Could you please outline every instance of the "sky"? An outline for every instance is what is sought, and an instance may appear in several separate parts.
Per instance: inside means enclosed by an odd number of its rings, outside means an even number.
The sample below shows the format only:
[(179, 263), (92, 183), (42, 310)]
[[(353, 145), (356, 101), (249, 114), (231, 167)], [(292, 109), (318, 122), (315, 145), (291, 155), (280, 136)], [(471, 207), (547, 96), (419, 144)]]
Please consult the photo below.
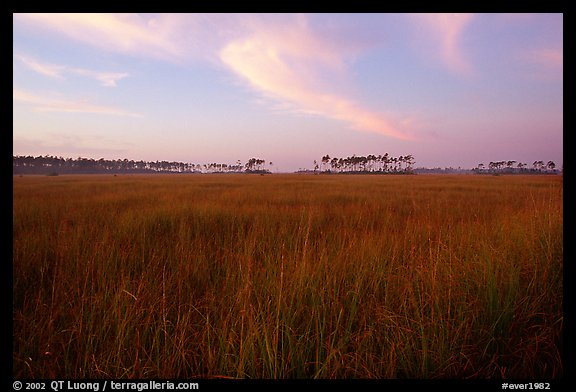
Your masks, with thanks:
[(563, 14), (52, 14), (13, 14), (13, 155), (47, 155), (112, 159), (163, 160), (205, 164), (246, 162), (253, 157), (273, 162), (272, 171), (287, 172), (310, 167), (328, 153), (332, 157), (388, 154), (394, 156), (413, 154), (416, 167), (454, 167), (471, 168), (494, 161), (511, 160), (530, 164), (536, 160), (554, 161), (559, 168), (563, 163)]

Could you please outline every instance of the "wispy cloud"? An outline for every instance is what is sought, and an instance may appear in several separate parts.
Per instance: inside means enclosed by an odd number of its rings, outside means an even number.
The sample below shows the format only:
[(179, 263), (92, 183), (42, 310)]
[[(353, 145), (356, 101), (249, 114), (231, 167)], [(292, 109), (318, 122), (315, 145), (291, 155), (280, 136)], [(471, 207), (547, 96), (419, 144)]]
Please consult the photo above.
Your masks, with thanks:
[(181, 39), (177, 39), (177, 33), (181, 32), (182, 25), (181, 20), (177, 15), (131, 14), (102, 14), (47, 13), (43, 14), (14, 14), (13, 18), (24, 23), (31, 23), (36, 28), (43, 28), (60, 33), (75, 41), (86, 43), (104, 50), (125, 53), (142, 56), (173, 60), (184, 55)]
[(128, 73), (112, 72), (105, 72), (97, 71), (81, 68), (52, 64), (40, 61), (29, 56), (17, 55), (13, 56), (30, 69), (45, 76), (58, 79), (65, 79), (65, 74), (74, 74), (83, 76), (94, 79), (101, 83), (104, 87), (115, 87), (117, 86), (116, 82), (130, 75)]
[(18, 55), (13, 56), (25, 65), (25, 66), (34, 71), (45, 76), (58, 79), (63, 79), (63, 74), (65, 67), (57, 65), (42, 63), (30, 57), (26, 56)]
[(414, 138), (404, 130), (399, 129), (392, 120), (380, 113), (372, 111), (344, 95), (332, 92), (329, 86), (321, 82), (323, 74), (332, 73), (342, 79), (346, 79), (345, 58), (337, 49), (337, 42), (325, 41), (313, 32), (306, 23), (305, 19), (300, 18), (297, 23), (286, 26), (257, 25), (247, 37), (231, 41), (220, 52), (220, 58), (227, 67), (248, 82), (250, 86), (267, 96), (292, 106), (294, 110), (314, 114), (348, 123), (353, 129), (381, 134), (396, 138), (409, 140)]
[(472, 71), (472, 67), (470, 63), (462, 52), (460, 45), (461, 37), (466, 27), (473, 18), (473, 14), (457, 13), (439, 13), (435, 14), (432, 13), (428, 14), (413, 14), (412, 17), (417, 24), (422, 24), (429, 35), (436, 43), (437, 49), (444, 64), (450, 69), (461, 74), (468, 74)]
[(23, 154), (38, 155), (46, 155), (44, 154), (67, 156), (87, 156), (98, 157), (107, 156), (115, 158), (126, 154), (134, 145), (133, 143), (119, 140), (117, 138), (111, 139), (91, 134), (51, 133), (32, 136), (13, 135), (13, 150), (15, 154), (20, 155), (20, 150)]
[[(106, 50), (176, 62), (188, 61), (199, 58), (222, 65), (248, 83), (250, 87), (284, 105), (288, 105), (294, 110), (313, 114), (347, 123), (355, 130), (378, 133), (396, 138), (408, 140), (413, 138), (401, 123), (390, 115), (371, 110), (347, 93), (335, 92), (333, 86), (351, 82), (347, 62), (364, 48), (365, 44), (358, 42), (358, 46), (346, 39), (338, 39), (337, 34), (327, 35), (319, 34), (310, 27), (305, 15), (269, 16), (264, 18), (257, 15), (236, 16), (230, 15), (201, 15), (49, 14), (15, 14), (15, 19), (58, 32), (74, 40)], [(115, 85), (118, 78), (100, 76), (100, 81), (106, 85)]]
[(115, 107), (100, 105), (84, 101), (52, 96), (47, 96), (15, 88), (13, 88), (13, 102), (22, 104), (31, 105), (36, 111), (56, 112), (79, 113), (85, 113), (135, 117), (141, 117), (141, 115), (136, 113), (132, 113)]
[(100, 82), (102, 86), (109, 87), (115, 87), (117, 86), (116, 82), (130, 75), (128, 73), (108, 72), (93, 71), (85, 69), (77, 68), (69, 68), (69, 71), (76, 74), (92, 78)]
[(532, 62), (540, 64), (550, 69), (555, 70), (563, 70), (563, 48), (544, 48), (542, 49), (536, 49), (531, 51), (527, 53), (526, 58), (530, 59)]
[(524, 67), (524, 72), (521, 74), (532, 80), (545, 81), (558, 81), (563, 79), (563, 48), (538, 48), (536, 49), (530, 49), (521, 51), (516, 54), (516, 58)]

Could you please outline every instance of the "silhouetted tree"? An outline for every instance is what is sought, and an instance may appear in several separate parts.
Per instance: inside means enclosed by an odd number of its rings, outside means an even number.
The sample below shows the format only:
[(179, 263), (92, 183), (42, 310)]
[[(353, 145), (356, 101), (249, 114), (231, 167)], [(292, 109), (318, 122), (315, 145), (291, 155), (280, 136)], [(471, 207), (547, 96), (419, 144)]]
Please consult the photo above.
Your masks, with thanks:
[(325, 171), (327, 170), (326, 167), (330, 160), (331, 159), (329, 155), (328, 154), (324, 156), (323, 156), (321, 160), (322, 165)]

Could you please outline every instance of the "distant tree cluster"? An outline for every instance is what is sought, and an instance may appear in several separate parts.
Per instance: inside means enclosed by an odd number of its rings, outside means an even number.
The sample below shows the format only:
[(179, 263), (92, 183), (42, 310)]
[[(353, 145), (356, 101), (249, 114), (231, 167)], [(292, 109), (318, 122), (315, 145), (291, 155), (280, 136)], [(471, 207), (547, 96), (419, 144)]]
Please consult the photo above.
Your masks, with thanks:
[(75, 159), (47, 155), (43, 156), (13, 156), (13, 174), (86, 174), (109, 173), (239, 173), (243, 172), (254, 173), (266, 173), (270, 171), (264, 168), (265, 161), (258, 158), (251, 158), (245, 165), (239, 160), (234, 164), (217, 163), (199, 164), (171, 161), (137, 161), (125, 159), (108, 160), (103, 158), (97, 160), (90, 158), (79, 157)]
[(552, 161), (548, 161), (546, 164), (543, 160), (533, 162), (530, 168), (528, 164), (512, 160), (505, 161), (491, 161), (487, 166), (483, 163), (479, 163), (477, 167), (471, 170), (478, 174), (519, 174), (542, 173), (557, 173), (556, 164)]
[[(265, 168), (266, 161), (262, 159), (254, 158), (252, 158), (248, 160), (248, 161), (245, 165), (246, 172), (253, 173), (266, 173), (270, 171)], [(271, 167), (274, 164), (271, 162), (268, 163)]]
[(393, 157), (386, 153), (383, 155), (353, 156), (344, 158), (330, 157), (328, 154), (322, 157), (319, 165), (315, 159), (314, 164), (314, 172), (320, 171), (326, 173), (390, 173), (412, 173), (412, 167), (415, 163), (413, 155)]
[(445, 168), (437, 167), (430, 168), (424, 167), (418, 167), (412, 170), (416, 174), (468, 174), (472, 171), (469, 169), (465, 169), (460, 166), (456, 168), (451, 166), (449, 167), (443, 167)]

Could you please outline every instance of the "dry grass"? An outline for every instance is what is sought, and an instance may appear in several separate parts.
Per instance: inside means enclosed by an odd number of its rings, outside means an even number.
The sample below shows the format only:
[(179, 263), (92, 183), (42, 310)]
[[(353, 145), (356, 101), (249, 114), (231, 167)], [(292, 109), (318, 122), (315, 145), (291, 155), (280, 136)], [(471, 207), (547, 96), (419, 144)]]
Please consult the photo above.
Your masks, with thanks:
[(126, 378), (229, 377), (252, 378), (369, 378), (560, 377), (563, 373), (561, 356), (563, 243), (562, 178), (557, 176), (362, 176), (137, 175), (112, 177), (106, 176), (13, 177), (13, 372), (15, 377), (44, 378)]

